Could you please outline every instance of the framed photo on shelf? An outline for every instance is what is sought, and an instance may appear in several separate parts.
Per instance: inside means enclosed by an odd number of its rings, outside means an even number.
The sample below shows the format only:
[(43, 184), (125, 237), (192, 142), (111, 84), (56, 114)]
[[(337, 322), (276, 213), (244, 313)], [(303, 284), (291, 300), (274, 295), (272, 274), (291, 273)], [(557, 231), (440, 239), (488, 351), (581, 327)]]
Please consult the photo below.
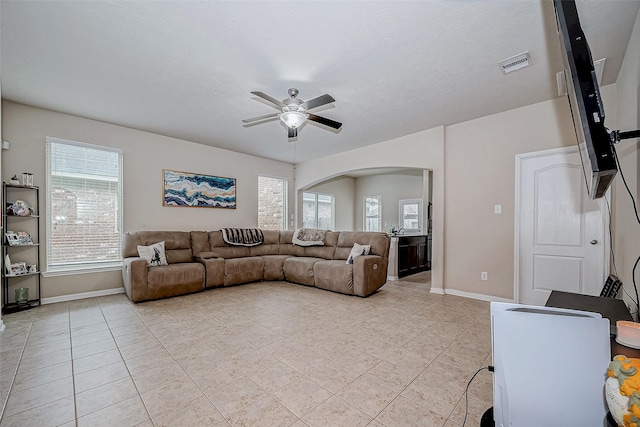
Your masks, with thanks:
[(11, 264), (10, 273), (10, 275), (20, 275), (25, 274), (28, 272), (27, 267), (25, 262), (17, 262), (19, 263), (15, 263)]
[(19, 239), (17, 233), (16, 233), (12, 231), (7, 231), (5, 234), (8, 245), (13, 246), (19, 245)]
[(30, 235), (26, 232), (20, 231), (22, 232), (17, 232), (18, 242), (19, 240), (19, 245), (33, 245), (33, 241)]

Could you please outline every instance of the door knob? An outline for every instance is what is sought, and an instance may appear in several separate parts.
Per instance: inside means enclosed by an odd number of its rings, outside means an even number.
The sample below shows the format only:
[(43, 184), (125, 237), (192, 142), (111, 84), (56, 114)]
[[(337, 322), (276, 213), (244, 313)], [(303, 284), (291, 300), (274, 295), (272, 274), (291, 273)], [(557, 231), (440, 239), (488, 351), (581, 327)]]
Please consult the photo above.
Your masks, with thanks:
[(595, 240), (591, 240), (590, 242), (592, 245), (596, 245), (598, 242), (598, 240), (594, 239)]

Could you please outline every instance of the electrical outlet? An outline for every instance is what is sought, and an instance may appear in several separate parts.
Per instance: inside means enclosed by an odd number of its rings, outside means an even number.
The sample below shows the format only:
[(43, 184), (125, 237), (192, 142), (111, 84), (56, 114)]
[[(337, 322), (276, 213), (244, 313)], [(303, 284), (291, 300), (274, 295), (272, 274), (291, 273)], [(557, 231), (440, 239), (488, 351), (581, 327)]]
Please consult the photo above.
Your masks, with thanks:
[(497, 214), (501, 214), (501, 210), (502, 206), (500, 204), (496, 204), (495, 206), (494, 204), (494, 213)]
[(481, 272), (481, 280), (485, 281), (488, 280), (488, 273), (486, 272)]

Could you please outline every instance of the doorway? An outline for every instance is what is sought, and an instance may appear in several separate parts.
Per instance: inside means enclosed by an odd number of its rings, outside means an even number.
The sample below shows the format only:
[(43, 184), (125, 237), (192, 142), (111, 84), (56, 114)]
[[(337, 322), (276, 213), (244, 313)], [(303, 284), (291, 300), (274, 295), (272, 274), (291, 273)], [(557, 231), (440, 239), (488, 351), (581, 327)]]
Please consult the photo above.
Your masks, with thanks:
[(577, 146), (524, 154), (516, 156), (515, 263), (514, 300), (523, 304), (544, 305), (551, 291), (555, 290), (590, 295), (599, 295), (608, 271), (609, 247), (609, 236), (606, 231), (610, 222), (605, 199), (590, 200), (587, 195), (582, 165)]

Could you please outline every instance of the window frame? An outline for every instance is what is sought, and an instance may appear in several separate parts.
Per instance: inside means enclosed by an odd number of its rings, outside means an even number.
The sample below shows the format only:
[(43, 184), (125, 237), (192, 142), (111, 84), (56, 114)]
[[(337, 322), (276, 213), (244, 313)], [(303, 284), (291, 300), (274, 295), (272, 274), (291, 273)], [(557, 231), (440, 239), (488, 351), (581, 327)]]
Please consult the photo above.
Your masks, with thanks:
[[(122, 266), (122, 256), (121, 251), (123, 240), (123, 150), (118, 148), (87, 143), (46, 136), (45, 140), (46, 144), (45, 162), (46, 166), (45, 186), (46, 196), (45, 234), (46, 238), (45, 247), (45, 262), (46, 270), (41, 274), (45, 277), (96, 272), (120, 270)], [(114, 236), (117, 240), (117, 258), (104, 261), (93, 260), (85, 262), (63, 262), (55, 265), (51, 265), (51, 254), (55, 249), (52, 242), (51, 233), (53, 225), (52, 196), (51, 198), (53, 184), (52, 179), (52, 157), (51, 152), (52, 144), (73, 146), (117, 154), (116, 192), (115, 221), (115, 229)], [(103, 179), (106, 177), (98, 177)]]
[[(424, 203), (422, 198), (416, 198), (414, 199), (403, 199), (399, 200), (399, 223), (398, 228), (403, 230), (405, 234), (422, 233), (423, 224), (424, 212), (423, 214), (424, 207)], [(417, 218), (418, 228), (408, 228), (404, 226), (405, 222), (404, 213), (404, 205), (411, 205), (416, 203), (418, 206)]]
[[(302, 226), (305, 228), (325, 229), (334, 230), (335, 228), (335, 196), (332, 194), (303, 191), (302, 194)], [(326, 228), (321, 228), (319, 224), (319, 196), (329, 197), (330, 199), (331, 210), (330, 227)], [(314, 195), (314, 216), (315, 226), (311, 226), (305, 225), (305, 205), (304, 207), (305, 195)]]
[[(289, 213), (288, 204), (289, 206), (288, 199), (288, 179), (284, 177), (262, 173), (258, 173), (257, 182), (258, 202), (258, 214), (257, 223), (259, 228), (261, 228), (260, 213), (260, 179), (263, 178), (269, 179), (280, 180), (283, 184), (283, 203), (282, 222), (281, 227), (278, 231), (283, 231), (288, 229), (288, 217)], [(263, 228), (266, 230), (272, 230), (269, 228)]]
[[(373, 196), (364, 196), (363, 201), (363, 231), (375, 231), (379, 232), (382, 231), (382, 195), (375, 195)], [(376, 199), (378, 206), (378, 214), (375, 216), (368, 216), (367, 211), (368, 199)], [(378, 226), (376, 230), (369, 229), (368, 224), (368, 219), (373, 218), (377, 219)]]

